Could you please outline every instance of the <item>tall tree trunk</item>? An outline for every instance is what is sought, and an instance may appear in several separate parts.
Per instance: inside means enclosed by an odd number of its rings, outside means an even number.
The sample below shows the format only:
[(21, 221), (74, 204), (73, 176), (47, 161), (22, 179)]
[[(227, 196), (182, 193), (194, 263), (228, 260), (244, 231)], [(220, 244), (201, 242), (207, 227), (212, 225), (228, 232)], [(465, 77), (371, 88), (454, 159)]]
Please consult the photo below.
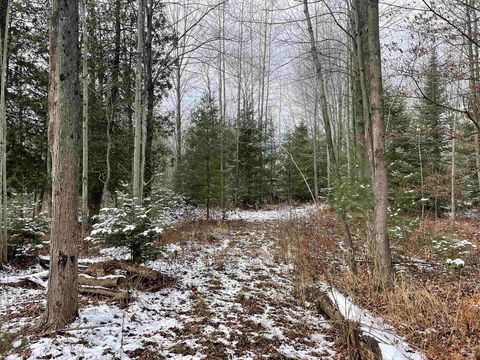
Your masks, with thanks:
[(475, 135), (474, 141), (475, 141), (476, 169), (477, 175), (477, 179), (479, 188), (480, 190), (480, 129), (477, 129)]
[[(1, 159), (0, 163), (1, 181), (1, 197), (0, 206), (1, 204), (0, 221), (1, 226), (0, 231), (0, 268), (2, 264), (7, 262), (8, 225), (7, 210), (7, 178), (6, 174), (7, 150), (6, 146), (7, 138), (6, 107), (5, 95), (6, 91), (7, 63), (8, 43), (10, 12), (11, 1), (6, 0), (4, 19), (4, 23), (0, 30), (0, 41), (4, 40), (0, 48), (1, 60), (0, 98), (0, 125), (1, 129), (0, 134), (0, 143)], [(1, 39), (2, 29), (3, 31), (3, 39)]]
[[(371, 133), (371, 119), (368, 89), (368, 83), (366, 75), (366, 64), (367, 60), (365, 55), (368, 44), (368, 33), (367, 29), (368, 13), (368, 1), (362, 0), (353, 0), (353, 10), (355, 31), (356, 58), (357, 62), (358, 74), (357, 85), (360, 89), (360, 96), (356, 105), (361, 105), (361, 121), (357, 122), (357, 137), (360, 143), (364, 148), (361, 153), (366, 152), (369, 162), (365, 166), (363, 175), (372, 178), (372, 169), (374, 161)], [(365, 156), (361, 156), (360, 160), (366, 160)], [(358, 109), (359, 113), (360, 116), (360, 109)]]
[(243, 32), (244, 10), (244, 0), (242, 0), (241, 12), (240, 27), (239, 54), (238, 52), (239, 66), (237, 89), (237, 107), (236, 130), (236, 138), (235, 161), (235, 175), (234, 198), (234, 205), (238, 207), (238, 193), (240, 172), (239, 169), (239, 153), (240, 149), (239, 140), (239, 132), (241, 117), (241, 94), (242, 86), (243, 64)]
[(451, 161), (451, 217), (452, 229), (455, 225), (456, 217), (456, 132), (457, 114), (455, 113), (453, 117), (452, 132), (452, 138)]
[[(347, 175), (350, 182), (353, 180), (351, 166), (352, 157), (351, 150), (351, 127), (353, 115), (352, 107), (353, 103), (352, 88), (351, 83), (352, 77), (349, 75), (347, 75), (347, 84), (346, 89), (347, 93), (346, 98), (347, 103), (346, 106), (346, 121), (345, 125), (346, 131), (346, 142), (347, 164)], [(346, 56), (347, 58), (348, 69), (352, 69), (352, 65), (350, 53), (350, 48)], [(348, 43), (350, 47), (350, 40)]]
[(79, 226), (77, 217), (78, 207), (78, 175), (81, 126), (80, 111), (81, 104), (79, 75), (78, 12), (78, 0), (65, 1), (53, 0), (50, 34), (50, 45), (49, 134), (53, 168), (52, 176), (53, 180), (53, 206), (50, 247), (50, 270), (48, 286), (46, 310), (43, 320), (43, 325), (48, 328), (59, 329), (75, 319), (78, 314), (78, 276), (77, 272), (78, 254)]
[(313, 127), (313, 165), (314, 191), (315, 199), (317, 202), (319, 195), (318, 172), (317, 165), (318, 167), (318, 160), (317, 156), (318, 148), (317, 140), (318, 132), (318, 87), (315, 83), (314, 98), (314, 104)]
[(322, 113), (327, 145), (332, 163), (336, 166), (336, 160), (333, 141), (332, 129), (331, 127), (329, 110), (325, 90), (325, 84), (323, 76), (323, 71), (318, 54), (315, 37), (309, 12), (308, 4), (308, 0), (304, 0), (304, 11), (306, 19), (312, 55), (315, 67), (318, 86), (318, 91)]
[(480, 190), (480, 145), (479, 140), (480, 128), (479, 123), (480, 119), (479, 102), (478, 104), (479, 99), (478, 95), (479, 91), (478, 84), (479, 81), (478, 76), (478, 47), (473, 43), (477, 38), (477, 23), (478, 21), (476, 17), (472, 12), (476, 5), (476, 0), (469, 0), (469, 4), (466, 4), (467, 26), (467, 33), (469, 34), (468, 47), (469, 82), (469, 89), (470, 95), (468, 99), (469, 110), (472, 113), (476, 123), (475, 142), (475, 149), (476, 169), (478, 185)]
[(82, 29), (83, 33), (82, 60), (82, 74), (83, 96), (83, 111), (82, 134), (82, 238), (86, 237), (88, 233), (89, 216), (88, 197), (88, 168), (89, 162), (88, 139), (89, 131), (88, 127), (89, 117), (89, 81), (88, 64), (89, 42), (89, 31), (87, 27), (88, 15), (87, 0), (83, 0), (82, 4), (83, 6), (83, 18)]
[(219, 20), (219, 92), (219, 109), (221, 126), (220, 133), (220, 186), (221, 196), (222, 218), (225, 214), (226, 208), (225, 182), (224, 163), (224, 127), (226, 118), (225, 105), (225, 71), (224, 67), (225, 63), (224, 59), (225, 45), (225, 34), (224, 30), (225, 22), (225, 3), (220, 11)]
[[(327, 145), (327, 160), (333, 164), (335, 176), (339, 179), (339, 174), (335, 155), (331, 129), (328, 105), (326, 97), (323, 76), (323, 71), (319, 57), (317, 52), (316, 41), (309, 12), (308, 0), (303, 0), (304, 8), (304, 12), (307, 24), (307, 28), (311, 47), (311, 52), (315, 67), (316, 73), (317, 86), (319, 90), (320, 104), (321, 106)], [(354, 273), (356, 270), (356, 265), (354, 255), (354, 245), (348, 225), (345, 211), (341, 211), (340, 218), (344, 232), (345, 241), (349, 250), (348, 259), (350, 264), (350, 268)], [(329, 166), (327, 164), (328, 169), (329, 171)]]
[(154, 173), (154, 167), (152, 154), (153, 148), (154, 116), (155, 94), (155, 85), (153, 79), (153, 17), (153, 0), (148, 0), (147, 15), (147, 24), (146, 49), (146, 60), (145, 58), (146, 66), (145, 73), (146, 77), (145, 81), (146, 85), (146, 136), (144, 140), (145, 146), (144, 153), (145, 151), (145, 170), (144, 168), (145, 176), (145, 196), (149, 196), (151, 192), (152, 180)]
[(133, 193), (136, 203), (142, 203), (142, 168), (142, 146), (143, 120), (142, 91), (144, 43), (145, 3), (144, 5), (144, 0), (138, 0), (137, 39), (136, 67), (135, 78), (135, 119), (134, 142), (133, 178)]
[(107, 135), (106, 164), (106, 175), (103, 187), (103, 193), (102, 202), (104, 207), (109, 207), (111, 200), (111, 196), (109, 188), (111, 176), (111, 155), (112, 143), (111, 138), (112, 126), (115, 122), (117, 114), (117, 106), (119, 90), (120, 59), (121, 45), (121, 0), (115, 0), (115, 24), (114, 47), (114, 56), (112, 64), (111, 63), (112, 70), (109, 87), (107, 86), (109, 93), (106, 97), (110, 99), (107, 103)]
[(375, 259), (374, 260), (375, 276), (378, 283), (384, 286), (389, 286), (393, 280), (393, 268), (391, 258), (391, 252), (387, 233), (388, 219), (388, 184), (385, 153), (385, 133), (382, 78), (381, 57), (379, 34), (379, 19), (378, 0), (361, 0), (368, 1), (368, 46), (369, 49), (368, 64), (370, 83), (370, 99), (372, 126), (373, 141), (374, 169), (373, 179), (374, 201), (373, 228), (374, 252)]
[(175, 123), (176, 125), (176, 166), (178, 166), (181, 160), (182, 152), (182, 106), (181, 101), (182, 103), (181, 86), (181, 77), (182, 71), (180, 63), (182, 59), (178, 59), (179, 63), (176, 67), (175, 72), (175, 79), (176, 87), (175, 85), (176, 101)]

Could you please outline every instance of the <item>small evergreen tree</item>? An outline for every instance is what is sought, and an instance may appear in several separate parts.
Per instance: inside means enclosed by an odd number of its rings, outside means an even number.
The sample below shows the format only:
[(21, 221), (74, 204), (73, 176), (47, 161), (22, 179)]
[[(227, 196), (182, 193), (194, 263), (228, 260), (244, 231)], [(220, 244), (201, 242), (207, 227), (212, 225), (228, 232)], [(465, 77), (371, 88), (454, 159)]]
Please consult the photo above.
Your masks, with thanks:
[(262, 163), (263, 131), (258, 127), (254, 117), (254, 113), (251, 106), (248, 104), (241, 114), (238, 130), (239, 152), (238, 156), (239, 166), (239, 179), (235, 179), (238, 185), (238, 194), (241, 205), (245, 207), (260, 206), (263, 201), (262, 194), (262, 188), (263, 174)]
[(429, 207), (434, 208), (436, 213), (441, 205), (441, 200), (448, 201), (448, 185), (446, 188), (441, 175), (445, 174), (442, 164), (442, 153), (447, 143), (445, 137), (447, 120), (444, 113), (445, 91), (439, 66), (436, 52), (432, 52), (426, 69), (424, 86), (422, 90), (423, 97), (418, 107), (418, 132), (420, 153), (422, 157), (422, 167), (425, 199), (423, 199)]

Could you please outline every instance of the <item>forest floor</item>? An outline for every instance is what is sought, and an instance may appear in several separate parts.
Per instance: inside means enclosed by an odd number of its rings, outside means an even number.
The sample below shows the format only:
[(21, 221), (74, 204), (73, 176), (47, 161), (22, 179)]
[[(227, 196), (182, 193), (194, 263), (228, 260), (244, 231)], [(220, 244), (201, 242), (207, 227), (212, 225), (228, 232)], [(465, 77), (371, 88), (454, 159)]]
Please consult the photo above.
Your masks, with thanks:
[[(67, 330), (45, 336), (29, 333), (28, 328), (39, 320), (45, 305), (45, 289), (2, 286), (11, 279), (43, 271), (39, 264), (25, 269), (14, 268), (0, 272), (0, 353), (8, 359), (228, 359), (346, 359), (348, 352), (342, 335), (329, 320), (322, 316), (307, 295), (312, 284), (337, 289), (349, 297), (341, 298), (346, 312), (353, 311), (353, 320), (366, 324), (368, 331), (395, 343), (384, 352), (384, 359), (402, 360), (419, 359), (478, 359), (480, 347), (480, 294), (480, 245), (478, 224), (469, 220), (459, 221), (454, 232), (442, 221), (423, 224), (423, 235), (414, 232), (402, 242), (394, 244), (394, 261), (398, 276), (394, 287), (383, 292), (374, 287), (367, 264), (368, 253), (362, 243), (357, 243), (359, 273), (353, 277), (345, 263), (345, 249), (337, 219), (328, 209), (315, 210), (309, 206), (298, 208), (285, 208), (266, 211), (242, 211), (228, 214), (226, 221), (193, 221), (183, 223), (167, 233), (160, 245), (163, 250), (160, 259), (145, 264), (170, 278), (161, 290), (153, 292), (132, 291), (133, 299), (127, 304), (119, 304), (110, 300), (81, 295), (79, 318)], [(120, 249), (103, 249), (83, 260), (94, 261), (125, 258), (128, 254)], [(466, 264), (458, 266), (446, 260), (460, 257)], [(413, 353), (407, 342), (420, 353)]]
[[(326, 321), (313, 309), (309, 309), (297, 302), (293, 294), (293, 282), (290, 276), (291, 267), (274, 259), (275, 240), (271, 237), (278, 219), (289, 214), (277, 212), (252, 214), (247, 212), (232, 214), (233, 221), (209, 223), (193, 222), (167, 234), (162, 258), (147, 265), (176, 280), (159, 291), (147, 293), (135, 291), (131, 303), (123, 306), (108, 301), (82, 296), (79, 319), (68, 328), (87, 328), (82, 330), (60, 332), (54, 336), (40, 337), (29, 335), (21, 329), (38, 320), (45, 303), (45, 290), (2, 286), (0, 290), (1, 307), (0, 312), (2, 328), (12, 334), (8, 359), (26, 358), (35, 359), (61, 358), (66, 359), (193, 359), (206, 358), (210, 359), (295, 358), (301, 359), (334, 358), (336, 350), (333, 331)], [(1, 274), (4, 278), (42, 271), (36, 267), (30, 269)], [(112, 257), (109, 252), (103, 251), (101, 255), (89, 259), (97, 261)], [(115, 258), (123, 257), (117, 250)], [(303, 214), (306, 209), (300, 209), (298, 214)]]
[(289, 262), (293, 264), (299, 294), (306, 293), (311, 283), (326, 283), (346, 296), (363, 310), (391, 325), (395, 330), (395, 334), (401, 336), (427, 359), (443, 360), (480, 359), (480, 224), (477, 214), (458, 218), (453, 226), (449, 218), (427, 219), (410, 231), (405, 232), (399, 241), (391, 238), (392, 253), (396, 277), (394, 286), (381, 290), (374, 282), (370, 265), (372, 261), (366, 244), (355, 236), (357, 271), (355, 275), (348, 269), (345, 260), (347, 256), (339, 221), (331, 211), (324, 209), (314, 215), (300, 218), (278, 227), (276, 236), (284, 240), (280, 242)]

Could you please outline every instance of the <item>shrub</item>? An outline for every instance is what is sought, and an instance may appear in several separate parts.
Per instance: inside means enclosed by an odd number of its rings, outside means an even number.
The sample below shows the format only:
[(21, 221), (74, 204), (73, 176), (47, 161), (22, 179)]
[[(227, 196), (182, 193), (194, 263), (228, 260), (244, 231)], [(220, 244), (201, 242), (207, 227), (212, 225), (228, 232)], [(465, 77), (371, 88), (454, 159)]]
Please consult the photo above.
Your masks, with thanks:
[(129, 248), (132, 260), (139, 262), (154, 258), (157, 254), (157, 250), (154, 244), (155, 240), (163, 235), (166, 229), (190, 214), (191, 208), (187, 206), (183, 197), (176, 195), (171, 191), (166, 189), (154, 189), (151, 197), (144, 199), (143, 204), (136, 204), (131, 194), (125, 191), (117, 191), (117, 207), (107, 208), (102, 209), (99, 215), (95, 216), (90, 239), (106, 246), (112, 246), (116, 247), (125, 246)]
[(38, 207), (38, 202), (32, 201), (28, 193), (14, 196), (8, 205), (8, 251), (9, 257), (27, 253), (36, 247), (38, 247), (50, 228), (50, 220), (44, 213), (36, 214)]

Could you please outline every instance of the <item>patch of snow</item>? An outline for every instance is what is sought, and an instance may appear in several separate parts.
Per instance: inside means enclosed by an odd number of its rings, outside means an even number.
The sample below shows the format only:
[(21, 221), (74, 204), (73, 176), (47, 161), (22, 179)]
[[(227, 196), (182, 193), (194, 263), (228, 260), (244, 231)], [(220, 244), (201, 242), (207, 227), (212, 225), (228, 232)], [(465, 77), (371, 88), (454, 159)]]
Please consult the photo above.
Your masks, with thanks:
[(458, 268), (466, 266), (464, 260), (457, 258), (453, 260), (449, 258), (446, 260), (446, 264), (450, 265), (454, 267), (458, 267)]
[(311, 205), (307, 205), (302, 207), (286, 207), (273, 210), (244, 210), (236, 209), (236, 210), (227, 212), (225, 216), (226, 220), (241, 220), (249, 222), (260, 222), (280, 220), (289, 220), (304, 217), (316, 209), (321, 209), (321, 206)]
[(462, 240), (457, 242), (453, 245), (456, 249), (457, 248), (469, 247), (476, 248), (476, 245), (471, 242), (467, 240)]

